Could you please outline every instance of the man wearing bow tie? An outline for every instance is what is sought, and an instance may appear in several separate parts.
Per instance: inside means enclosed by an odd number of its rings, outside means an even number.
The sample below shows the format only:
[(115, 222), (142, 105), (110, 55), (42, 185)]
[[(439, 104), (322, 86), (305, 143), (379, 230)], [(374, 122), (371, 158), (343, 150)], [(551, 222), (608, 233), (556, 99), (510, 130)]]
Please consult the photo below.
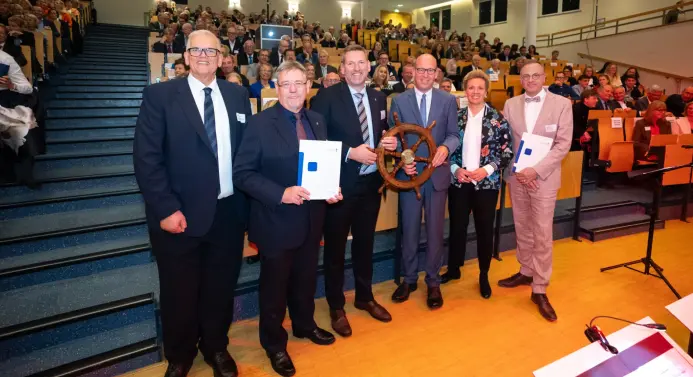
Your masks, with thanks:
[(508, 169), (507, 180), (510, 190), (517, 243), (517, 258), (521, 266), (520, 271), (508, 278), (499, 281), (499, 286), (509, 288), (525, 285), (531, 285), (532, 289), (531, 299), (538, 307), (540, 314), (549, 321), (554, 321), (558, 318), (546, 295), (546, 290), (552, 270), (553, 217), (558, 190), (561, 184), (561, 162), (570, 149), (572, 136), (572, 106), (570, 100), (544, 90), (545, 75), (543, 66), (538, 62), (530, 60), (522, 67), (520, 78), (526, 94), (514, 97), (505, 103), (504, 114), (512, 129), (513, 143), (513, 151), (517, 156), (523, 132), (547, 137), (553, 140), (551, 151), (536, 165), (514, 173), (512, 164)]

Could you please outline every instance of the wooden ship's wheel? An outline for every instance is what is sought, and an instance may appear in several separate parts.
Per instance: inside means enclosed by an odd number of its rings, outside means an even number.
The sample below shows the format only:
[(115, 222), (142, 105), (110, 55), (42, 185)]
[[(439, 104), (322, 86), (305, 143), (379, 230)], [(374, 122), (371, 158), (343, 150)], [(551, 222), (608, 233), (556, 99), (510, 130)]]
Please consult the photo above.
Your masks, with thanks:
[[(377, 154), (377, 167), (385, 182), (379, 191), (381, 193), (387, 186), (399, 190), (415, 190), (417, 199), (421, 200), (420, 188), (431, 176), (435, 168), (432, 163), (436, 150), (436, 146), (431, 131), (436, 124), (435, 120), (427, 127), (423, 127), (418, 125), (401, 123), (397, 113), (393, 113), (393, 117), (395, 121), (395, 127), (386, 132), (383, 137), (395, 136), (399, 138), (402, 152), (392, 151), (388, 151), (381, 147), (375, 150)], [(405, 180), (397, 180), (396, 173), (406, 165), (414, 162), (420, 162), (427, 163), (420, 175), (410, 176)], [(416, 152), (422, 143), (426, 143), (429, 153), (428, 157), (424, 157), (416, 156)], [(410, 147), (407, 142), (406, 134), (411, 133), (418, 135), (419, 139)], [(391, 156), (395, 159), (394, 168), (391, 172), (387, 168), (385, 158), (387, 156)]]

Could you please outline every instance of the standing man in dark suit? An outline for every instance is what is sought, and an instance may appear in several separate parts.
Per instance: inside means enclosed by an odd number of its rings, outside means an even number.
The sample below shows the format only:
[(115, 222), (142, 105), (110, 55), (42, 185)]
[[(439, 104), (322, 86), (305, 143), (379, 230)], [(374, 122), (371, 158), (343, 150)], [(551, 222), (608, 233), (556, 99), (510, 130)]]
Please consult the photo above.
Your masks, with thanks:
[[(403, 239), (402, 248), (402, 263), (404, 280), (392, 295), (393, 301), (399, 303), (408, 300), (410, 292), (417, 290), (418, 270), (418, 253), (420, 238), (422, 207), (425, 213), (427, 244), (425, 263), (426, 276), (425, 281), (428, 287), (427, 304), (430, 309), (442, 308), (443, 300), (439, 286), (441, 281), (439, 271), (442, 265), (444, 254), (443, 245), (445, 208), (448, 190), (451, 180), (450, 166), (447, 161), (449, 156), (459, 145), (457, 118), (457, 102), (454, 96), (434, 88), (437, 68), (436, 60), (431, 54), (423, 54), (417, 58), (414, 77), (415, 89), (407, 91), (395, 97), (391, 103), (390, 125), (394, 126), (393, 114), (397, 113), (401, 122), (427, 127), (435, 120), (436, 126), (431, 130), (437, 146), (437, 151), (431, 151), (422, 143), (416, 152), (416, 156), (425, 157), (434, 156), (432, 164), (435, 169), (430, 179), (420, 187), (421, 200), (417, 199), (416, 193), (412, 191), (404, 191), (399, 194), (402, 216)], [(398, 178), (402, 180), (422, 172), (425, 164), (413, 162), (398, 173)], [(408, 146), (413, 145), (419, 137), (407, 134)]]
[(246, 196), (235, 187), (237, 178), (231, 168), (251, 111), (247, 90), (222, 80), (216, 80), (215, 73), (222, 60), (220, 41), (210, 31), (202, 30), (191, 33), (185, 59), (191, 70), (188, 78), (154, 85), (145, 89), (134, 140), (134, 160), (135, 174), (146, 203), (147, 220), (152, 248), (157, 261), (161, 290), (161, 311), (165, 353), (169, 363), (166, 377), (186, 376), (199, 349), (216, 375), (227, 377), (237, 376), (236, 364), (227, 351), (228, 339), (227, 334), (232, 321), (234, 292), (242, 260), (247, 211)]
[(371, 150), (380, 145), (390, 150), (396, 150), (397, 142), (393, 136), (381, 140), (381, 135), (388, 129), (386, 115), (387, 100), (383, 93), (374, 89), (366, 88), (365, 84), (370, 66), (365, 49), (357, 44), (346, 48), (342, 56), (343, 73), (346, 81), (323, 90), (313, 103), (311, 109), (323, 115), (327, 121), (327, 139), (342, 142), (342, 163), (340, 179), (344, 200), (328, 208), (324, 234), (325, 243), (324, 258), (326, 298), (330, 307), (331, 324), (334, 330), (342, 336), (350, 336), (352, 331), (344, 311), (345, 299), (344, 292), (344, 267), (347, 238), (350, 231), (353, 237), (351, 248), (356, 295), (354, 306), (358, 309), (367, 311), (372, 317), (383, 322), (388, 322), (392, 319), (387, 310), (375, 301), (372, 291), (372, 261), (375, 231), (382, 196), (378, 192), (382, 179), (375, 164), (377, 155)]
[[(278, 69), (278, 104), (252, 117), (234, 164), (238, 187), (252, 197), (249, 227), (249, 239), (257, 244), (261, 258), (261, 267), (259, 287), (260, 317), (260, 342), (270, 359), (273, 369), (282, 376), (293, 376), (296, 371), (286, 350), (288, 335), (282, 325), (288, 303), (294, 337), (307, 338), (318, 345), (330, 345), (336, 340), (331, 333), (318, 327), (314, 319), (316, 280), (320, 245), (326, 208), (325, 201), (310, 200), (310, 192), (297, 185), (300, 140), (327, 140), (326, 122), (320, 114), (302, 108), (310, 86), (304, 67), (297, 62), (284, 62)], [(341, 199), (341, 193), (326, 202), (335, 203)]]

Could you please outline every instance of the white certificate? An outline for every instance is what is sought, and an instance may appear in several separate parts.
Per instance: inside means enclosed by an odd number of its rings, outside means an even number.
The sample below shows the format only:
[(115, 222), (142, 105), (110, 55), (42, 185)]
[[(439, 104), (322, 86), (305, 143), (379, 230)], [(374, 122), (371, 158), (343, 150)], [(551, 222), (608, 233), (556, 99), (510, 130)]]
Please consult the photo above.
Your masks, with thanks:
[(515, 160), (513, 167), (513, 173), (521, 172), (524, 168), (533, 167), (541, 161), (549, 152), (553, 144), (553, 139), (546, 137), (525, 132), (522, 136), (521, 142)]
[(302, 187), (310, 193), (310, 200), (324, 200), (329, 199), (335, 196), (339, 193), (340, 182), (341, 152), (342, 142), (329, 141), (301, 140), (299, 146), (299, 160), (297, 185)]

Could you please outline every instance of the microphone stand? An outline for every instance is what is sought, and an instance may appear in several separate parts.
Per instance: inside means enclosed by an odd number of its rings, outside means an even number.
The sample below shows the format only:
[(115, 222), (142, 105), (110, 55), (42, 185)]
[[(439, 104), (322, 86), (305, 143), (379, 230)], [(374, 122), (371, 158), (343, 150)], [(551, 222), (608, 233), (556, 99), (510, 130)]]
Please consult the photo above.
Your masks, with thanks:
[[(664, 173), (684, 168), (693, 168), (693, 160), (691, 163), (670, 167), (632, 172), (628, 173), (629, 178), (635, 178), (652, 176), (655, 180), (655, 187), (653, 195), (653, 204), (650, 213), (650, 218), (646, 256), (636, 260), (607, 267), (601, 268), (601, 272), (623, 267), (641, 273), (659, 278), (665, 282), (665, 283), (678, 299), (682, 299), (680, 295), (664, 275), (663, 270), (652, 258), (652, 252), (655, 224), (658, 217), (661, 195), (662, 179)], [(640, 263), (644, 263), (644, 271), (638, 270), (630, 266)]]

